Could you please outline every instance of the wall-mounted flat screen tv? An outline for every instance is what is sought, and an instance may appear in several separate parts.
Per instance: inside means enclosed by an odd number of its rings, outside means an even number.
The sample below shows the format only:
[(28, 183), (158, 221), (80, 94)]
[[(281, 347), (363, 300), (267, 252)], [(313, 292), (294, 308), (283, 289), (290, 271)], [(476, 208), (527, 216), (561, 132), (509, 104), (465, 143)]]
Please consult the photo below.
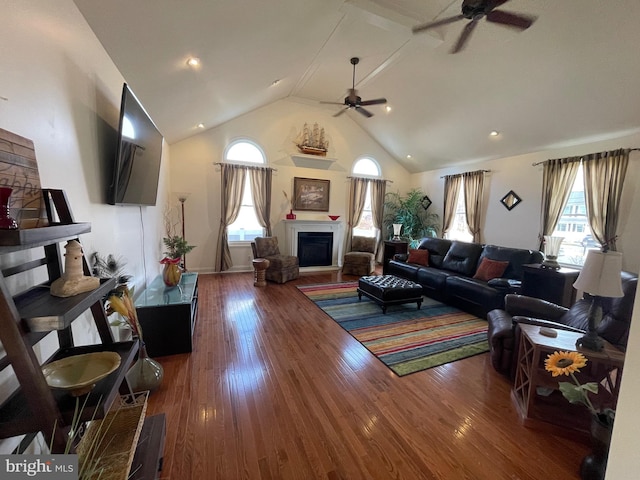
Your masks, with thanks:
[(126, 83), (123, 87), (120, 113), (118, 139), (114, 164), (112, 180), (108, 190), (108, 203), (114, 205), (155, 205), (156, 201), (163, 145), (163, 137), (145, 110)]

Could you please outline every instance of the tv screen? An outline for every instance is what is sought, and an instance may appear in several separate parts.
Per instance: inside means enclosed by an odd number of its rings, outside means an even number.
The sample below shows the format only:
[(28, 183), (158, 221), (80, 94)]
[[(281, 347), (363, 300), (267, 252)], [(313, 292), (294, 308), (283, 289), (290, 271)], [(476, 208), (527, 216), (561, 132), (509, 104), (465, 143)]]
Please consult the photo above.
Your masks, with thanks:
[(120, 114), (118, 138), (112, 180), (109, 189), (109, 196), (108, 203), (114, 205), (155, 205), (156, 201), (163, 143), (163, 137), (151, 119), (126, 83), (123, 87)]

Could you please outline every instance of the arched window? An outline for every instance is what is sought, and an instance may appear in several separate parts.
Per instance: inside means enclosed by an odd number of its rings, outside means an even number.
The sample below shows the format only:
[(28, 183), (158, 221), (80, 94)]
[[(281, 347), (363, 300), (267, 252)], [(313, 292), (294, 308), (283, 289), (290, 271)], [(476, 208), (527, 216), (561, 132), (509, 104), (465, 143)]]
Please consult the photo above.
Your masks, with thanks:
[[(372, 208), (371, 206), (372, 198), (369, 184), (367, 188), (365, 204), (359, 223), (353, 229), (353, 235), (371, 237), (375, 237), (377, 232), (373, 225)], [(380, 167), (376, 160), (370, 157), (361, 157), (353, 164), (352, 173), (356, 176), (378, 178), (382, 177)]]
[[(264, 230), (256, 217), (251, 189), (249, 176), (247, 175), (245, 181), (243, 197), (239, 215), (235, 222), (227, 227), (227, 232), (229, 244), (241, 242), (250, 242), (256, 237), (264, 235)], [(229, 144), (225, 150), (224, 157), (224, 161), (230, 163), (253, 164), (266, 164), (266, 158), (262, 149), (255, 143), (247, 139), (238, 139)]]
[(352, 171), (353, 175), (363, 176), (367, 176), (379, 178), (381, 174), (380, 168), (378, 164), (373, 158), (367, 157), (360, 157), (354, 164)]

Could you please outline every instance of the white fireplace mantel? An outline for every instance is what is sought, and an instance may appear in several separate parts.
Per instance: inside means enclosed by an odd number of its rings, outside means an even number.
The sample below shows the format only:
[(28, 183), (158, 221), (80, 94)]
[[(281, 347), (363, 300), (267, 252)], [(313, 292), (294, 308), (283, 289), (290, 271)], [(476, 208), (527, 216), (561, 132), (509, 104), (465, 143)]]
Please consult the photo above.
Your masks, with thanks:
[(327, 220), (283, 220), (285, 227), (285, 239), (286, 243), (285, 247), (289, 255), (298, 256), (298, 233), (303, 232), (333, 232), (332, 266), (328, 267), (304, 267), (304, 269), (316, 270), (326, 268), (339, 268), (342, 266), (343, 248), (343, 222)]

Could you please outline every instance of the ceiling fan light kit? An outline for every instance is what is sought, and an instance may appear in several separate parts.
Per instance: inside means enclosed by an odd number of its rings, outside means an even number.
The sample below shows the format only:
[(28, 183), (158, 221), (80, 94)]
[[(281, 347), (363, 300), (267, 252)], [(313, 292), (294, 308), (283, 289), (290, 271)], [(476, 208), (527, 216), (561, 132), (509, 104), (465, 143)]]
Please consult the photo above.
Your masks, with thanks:
[(342, 114), (347, 110), (354, 109), (359, 113), (368, 118), (372, 117), (375, 114), (362, 107), (366, 106), (387, 104), (386, 98), (381, 98), (370, 100), (362, 100), (360, 96), (357, 95), (357, 91), (355, 88), (355, 72), (356, 66), (359, 62), (359, 57), (351, 57), (350, 62), (353, 66), (352, 88), (348, 90), (348, 96), (345, 98), (343, 103), (331, 102), (319, 102), (323, 104), (344, 105), (345, 107), (332, 116), (336, 117)]
[(461, 14), (415, 26), (412, 28), (413, 34), (418, 33), (465, 19), (470, 20), (464, 28), (457, 41), (453, 47), (450, 53), (457, 53), (465, 47), (473, 31), (476, 27), (479, 20), (485, 17), (488, 22), (500, 24), (504, 26), (520, 30), (524, 30), (530, 27), (536, 19), (536, 17), (495, 9), (510, 1), (508, 0), (463, 0), (461, 10)]

